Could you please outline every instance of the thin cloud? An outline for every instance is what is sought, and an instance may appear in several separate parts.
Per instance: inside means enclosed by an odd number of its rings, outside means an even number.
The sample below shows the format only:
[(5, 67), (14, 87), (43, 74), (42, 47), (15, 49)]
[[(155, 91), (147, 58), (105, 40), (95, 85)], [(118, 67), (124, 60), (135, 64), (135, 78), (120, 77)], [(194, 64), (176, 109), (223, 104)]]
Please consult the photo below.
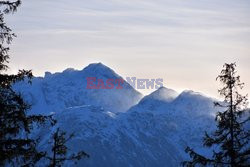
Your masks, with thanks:
[[(47, 0), (25, 0), (17, 13), (8, 17), (7, 20), (18, 36), (14, 41), (12, 48), (13, 56), (10, 66), (17, 68), (33, 68), (36, 75), (43, 75), (44, 71), (61, 71), (69, 66), (82, 68), (85, 65), (93, 61), (107, 63), (112, 66), (120, 66), (120, 74), (127, 74), (140, 75), (140, 71), (147, 72), (148, 76), (162, 77), (172, 82), (177, 89), (183, 87), (182, 75), (192, 78), (187, 85), (194, 85), (189, 89), (200, 90), (206, 92), (212, 91), (212, 86), (207, 84), (208, 89), (204, 89), (204, 84), (201, 88), (198, 83), (190, 83), (198, 76), (197, 72), (202, 71), (200, 75), (211, 76), (209, 72), (214, 71), (213, 76), (217, 73), (222, 64), (225, 62), (235, 61), (239, 63), (244, 78), (249, 84), (246, 91), (250, 92), (250, 82), (249, 77), (246, 77), (247, 69), (250, 65), (250, 10), (250, 1), (246, 0), (202, 0), (200, 1), (194, 0), (93, 0), (89, 1), (85, 0), (59, 0), (55, 1)], [(214, 78), (202, 78), (206, 83), (210, 83)], [(154, 70), (150, 71), (146, 66), (150, 66), (154, 64)], [(140, 70), (137, 63), (144, 64)], [(57, 63), (56, 59), (60, 59), (61, 63)], [(29, 57), (29, 62), (23, 60)]]

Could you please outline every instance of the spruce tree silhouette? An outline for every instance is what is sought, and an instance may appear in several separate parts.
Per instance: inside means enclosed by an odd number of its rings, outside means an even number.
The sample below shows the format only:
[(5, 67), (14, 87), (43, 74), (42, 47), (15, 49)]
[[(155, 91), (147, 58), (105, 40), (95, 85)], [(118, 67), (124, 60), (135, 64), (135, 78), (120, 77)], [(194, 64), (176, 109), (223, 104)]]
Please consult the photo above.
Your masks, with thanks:
[(66, 145), (67, 142), (71, 140), (74, 136), (74, 134), (70, 134), (67, 138), (66, 136), (66, 132), (63, 131), (58, 128), (57, 129), (53, 135), (52, 136), (52, 150), (51, 148), (52, 155), (50, 156), (46, 156), (46, 158), (50, 160), (50, 164), (49, 167), (58, 167), (62, 166), (65, 162), (66, 161), (75, 161), (75, 163), (79, 160), (86, 157), (89, 157), (89, 155), (83, 151), (81, 151), (77, 153), (72, 153), (71, 155), (67, 155), (68, 149), (68, 148)]
[(28, 136), (31, 132), (33, 123), (43, 123), (50, 117), (38, 115), (27, 115), (27, 110), (31, 107), (23, 100), (22, 96), (14, 91), (12, 86), (17, 82), (26, 79), (31, 83), (32, 73), (30, 70), (19, 70), (18, 74), (12, 75), (5, 74), (8, 68), (9, 52), (10, 48), (6, 46), (10, 45), (12, 40), (15, 35), (12, 31), (6, 24), (3, 17), (7, 14), (14, 13), (20, 5), (21, 1), (19, 0), (14, 2), (4, 1), (0, 1), (0, 166), (6, 166), (6, 164), (13, 166), (32, 166), (45, 154), (36, 150), (36, 146), (37, 144), (37, 140), (32, 139)]
[(209, 158), (199, 154), (189, 147), (186, 148), (186, 151), (190, 156), (192, 160), (183, 162), (183, 166), (192, 166), (201, 165), (208, 166), (206, 165), (219, 166), (244, 167), (250, 166), (250, 132), (249, 125), (250, 115), (247, 109), (247, 96), (243, 96), (239, 93), (239, 89), (243, 89), (244, 83), (240, 83), (240, 76), (236, 75), (236, 66), (235, 62), (230, 64), (225, 64), (220, 74), (217, 79), (225, 86), (218, 90), (219, 94), (225, 98), (223, 103), (216, 102), (215, 105), (222, 108), (226, 108), (224, 112), (218, 112), (216, 116), (217, 128), (215, 132), (210, 136), (206, 131), (203, 143), (204, 147), (211, 147), (215, 145), (219, 146), (219, 150), (213, 150), (213, 157)]

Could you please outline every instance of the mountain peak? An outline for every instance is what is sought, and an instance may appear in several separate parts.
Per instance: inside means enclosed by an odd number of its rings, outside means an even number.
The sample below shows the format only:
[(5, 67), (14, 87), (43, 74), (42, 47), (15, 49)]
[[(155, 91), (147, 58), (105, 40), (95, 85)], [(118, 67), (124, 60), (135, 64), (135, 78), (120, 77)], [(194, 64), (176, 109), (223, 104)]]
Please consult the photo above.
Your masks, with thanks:
[(160, 88), (148, 95), (144, 97), (142, 101), (148, 100), (151, 99), (161, 101), (170, 102), (174, 100), (178, 95), (178, 93), (174, 90), (164, 87), (160, 87)]
[(68, 68), (66, 69), (61, 73), (65, 73), (77, 71), (76, 69), (72, 68)]
[(202, 98), (211, 98), (199, 92), (197, 92), (190, 90), (184, 90), (179, 96), (178, 98), (195, 98), (193, 97)]
[(105, 65), (99, 62), (100, 63), (92, 63), (90, 64), (81, 71), (83, 71), (89, 74), (89, 75), (98, 76), (96, 77), (101, 76), (108, 78), (120, 78), (120, 76), (115, 73), (112, 69)]
[(171, 101), (175, 99), (178, 95), (178, 94), (175, 90), (167, 88), (162, 86), (163, 87), (161, 87), (149, 95), (150, 96), (156, 99), (163, 101)]
[(88, 66), (83, 69), (86, 70), (98, 70), (102, 69), (102, 70), (106, 69), (110, 69), (111, 70), (108, 66), (105, 65), (100, 62), (98, 63), (92, 63), (88, 65)]

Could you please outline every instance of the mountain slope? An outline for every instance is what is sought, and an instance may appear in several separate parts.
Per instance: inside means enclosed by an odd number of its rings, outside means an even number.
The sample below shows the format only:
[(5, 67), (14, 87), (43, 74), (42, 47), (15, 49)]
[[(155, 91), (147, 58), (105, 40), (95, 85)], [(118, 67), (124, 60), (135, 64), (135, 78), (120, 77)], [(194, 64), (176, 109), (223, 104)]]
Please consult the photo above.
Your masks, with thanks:
[[(171, 167), (180, 166), (181, 161), (188, 158), (184, 151), (187, 145), (188, 145), (208, 155), (210, 153), (201, 147), (202, 145), (201, 141), (205, 130), (210, 131), (213, 129), (213, 116), (214, 110), (209, 110), (214, 100), (191, 91), (185, 91), (170, 102), (166, 101), (161, 103), (155, 103), (155, 99), (147, 97), (147, 105), (140, 105), (143, 100), (126, 112), (120, 113), (112, 113), (100, 107), (96, 107), (89, 105), (78, 107), (72, 107), (60, 112), (55, 115), (59, 123), (59, 126), (70, 133), (74, 131), (77, 137), (69, 143), (72, 151), (76, 151), (83, 149), (91, 155), (90, 159), (84, 159), (79, 162), (77, 166), (100, 166), (104, 167), (115, 166), (149, 166), (164, 166)], [(206, 108), (205, 114), (200, 114), (195, 111)], [(196, 104), (203, 101), (203, 105), (197, 105), (187, 108), (192, 105), (192, 101)], [(166, 91), (160, 88), (157, 93), (162, 94), (160, 91)], [(151, 107), (156, 105), (156, 110), (151, 110)], [(43, 143), (47, 143), (47, 138), (45, 138)], [(190, 113), (191, 109), (196, 112)], [(152, 95), (155, 96), (155, 91)], [(66, 164), (70, 166), (72, 164)]]
[[(78, 164), (79, 167), (82, 166), (104, 167), (117, 166), (125, 167), (130, 166), (163, 166), (168, 162), (169, 166), (177, 166), (181, 157), (179, 151), (175, 147), (174, 143), (163, 136), (167, 135), (167, 131), (163, 131), (159, 129), (155, 129), (154, 126), (149, 124), (153, 120), (155, 125), (157, 120), (152, 117), (144, 117), (140, 118), (132, 114), (128, 118), (126, 113), (118, 113), (116, 114), (108, 112), (100, 108), (89, 106), (83, 107), (71, 108), (55, 115), (61, 128), (69, 132), (75, 132), (76, 137), (70, 142), (69, 146), (71, 151), (78, 151), (82, 149), (90, 154), (90, 158), (81, 160)], [(145, 124), (149, 125), (151, 129), (146, 129)], [(46, 136), (43, 142), (47, 144), (47, 138)], [(136, 120), (130, 118), (132, 117), (136, 118)], [(69, 162), (68, 166), (71, 166)]]

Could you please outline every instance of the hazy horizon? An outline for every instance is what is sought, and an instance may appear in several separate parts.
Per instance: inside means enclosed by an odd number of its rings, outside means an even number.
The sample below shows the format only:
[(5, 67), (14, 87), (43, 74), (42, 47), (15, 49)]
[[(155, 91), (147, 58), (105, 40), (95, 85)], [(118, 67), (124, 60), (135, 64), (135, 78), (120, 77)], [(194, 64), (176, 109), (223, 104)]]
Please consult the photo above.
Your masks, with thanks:
[[(68, 1), (64, 0), (52, 1), (47, 0), (39, 1), (25, 0), (15, 15), (9, 15), (6, 20), (18, 37), (13, 42), (11, 46), (10, 72), (15, 72), (19, 69), (32, 69), (34, 74), (38, 76), (43, 76), (45, 71), (58, 72), (70, 67), (81, 70), (90, 63), (101, 62), (111, 68), (123, 77), (152, 78), (163, 78), (165, 87), (180, 91), (188, 89), (200, 92), (213, 97), (218, 97), (217, 89), (221, 86), (214, 80), (220, 72), (224, 63), (236, 62), (238, 73), (245, 84), (244, 93), (250, 93), (250, 80), (249, 76), (250, 58), (250, 2), (245, 0), (236, 1), (230, 0), (215, 1), (217, 0), (188, 1), (180, 0), (175, 1), (165, 0), (146, 1), (134, 0), (123, 1), (117, 0), (102, 1), (98, 0), (88, 1), (82, 0)], [(154, 90), (143, 91), (139, 90), (142, 94), (147, 94)]]

